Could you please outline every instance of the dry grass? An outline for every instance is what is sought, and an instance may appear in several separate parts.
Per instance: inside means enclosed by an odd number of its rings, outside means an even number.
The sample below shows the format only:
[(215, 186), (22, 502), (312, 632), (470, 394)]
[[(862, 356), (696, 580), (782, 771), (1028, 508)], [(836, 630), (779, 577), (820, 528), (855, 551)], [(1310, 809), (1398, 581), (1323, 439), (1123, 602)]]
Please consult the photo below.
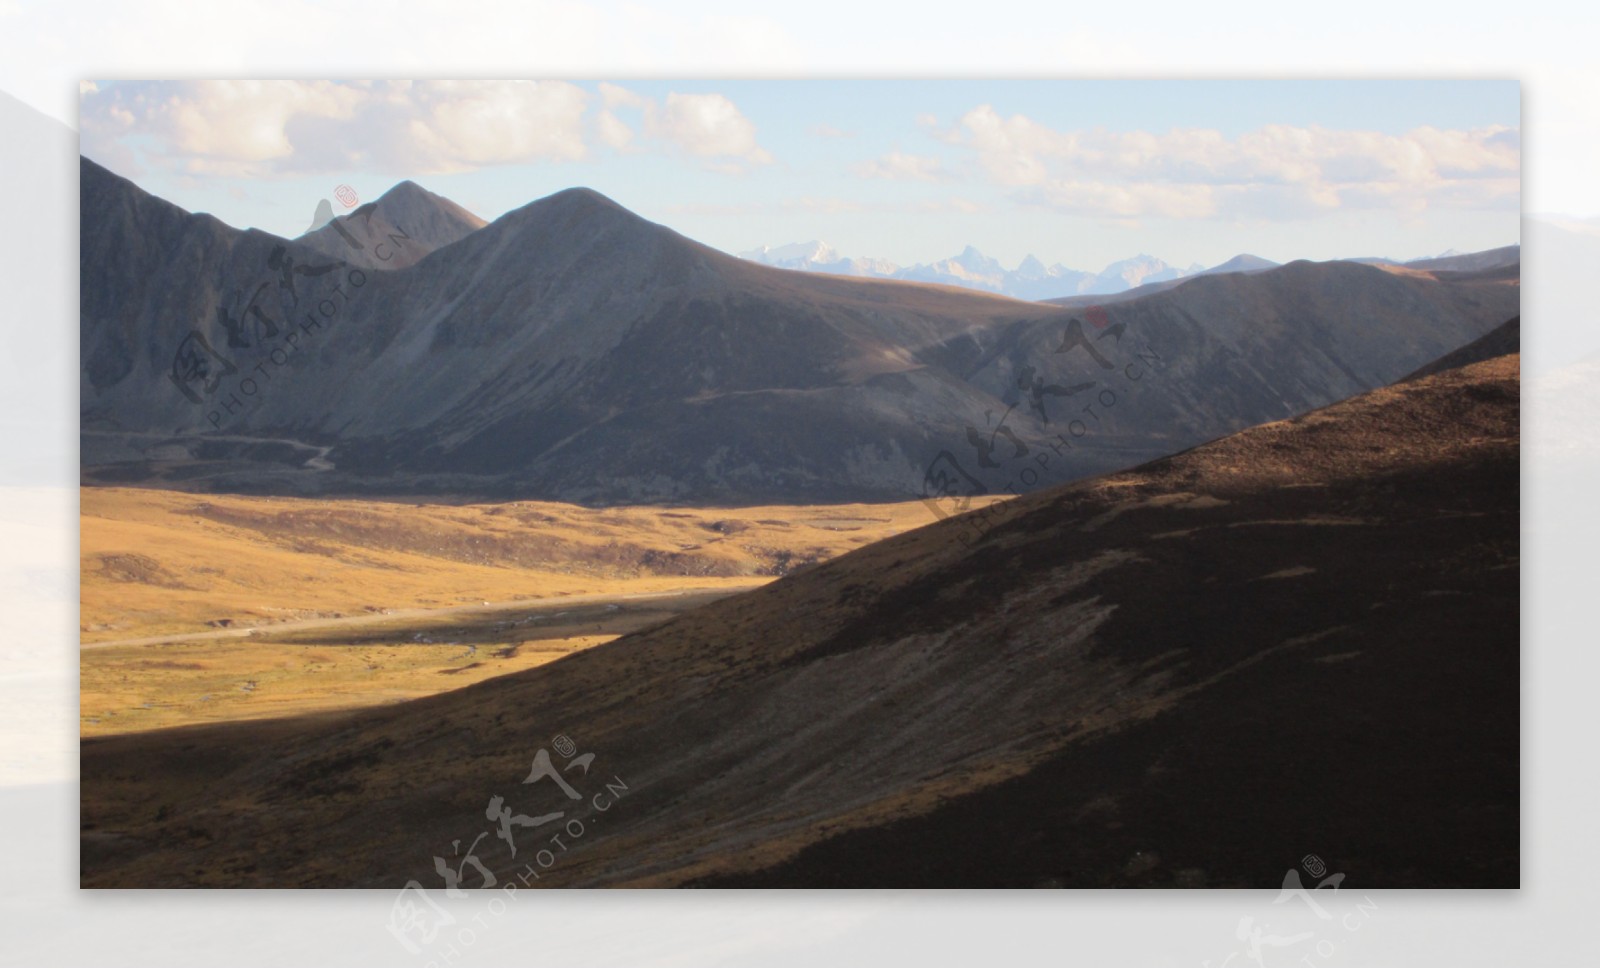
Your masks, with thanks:
[(688, 589), (741, 588), (928, 522), (928, 511), (920, 504), (722, 509), (588, 508), (558, 503), (444, 504), (199, 495), (143, 489), (87, 488), (81, 491), (81, 636), (85, 643), (383, 612), (387, 609), (440, 608), (563, 596)]
[(727, 594), (715, 590), (624, 602), (557, 603), (506, 610), (447, 611), (419, 619), (393, 621), (379, 616), (360, 624), (267, 633), (226, 640), (93, 648), (82, 653), (80, 735), (90, 737), (198, 723), (291, 716), (381, 705), (442, 692), (515, 671), (529, 669), (659, 622)]
[(368, 706), (433, 694), (538, 665), (663, 620), (683, 610), (928, 522), (922, 504), (731, 509), (588, 508), (556, 503), (451, 504), (201, 495), (145, 489), (87, 488), (81, 490), (81, 727), (84, 736)]

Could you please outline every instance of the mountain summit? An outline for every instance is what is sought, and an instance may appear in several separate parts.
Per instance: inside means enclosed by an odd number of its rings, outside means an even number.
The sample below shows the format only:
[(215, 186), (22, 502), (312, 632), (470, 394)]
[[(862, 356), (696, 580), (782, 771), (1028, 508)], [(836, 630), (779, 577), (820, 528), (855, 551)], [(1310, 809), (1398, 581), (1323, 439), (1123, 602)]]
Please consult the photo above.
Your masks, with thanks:
[(1277, 267), (1279, 263), (1246, 253), (1241, 253), (1222, 263), (1201, 271), (1200, 275), (1239, 272), (1254, 272)]
[(431, 252), (461, 240), (488, 223), (451, 200), (428, 191), (409, 179), (399, 183), (378, 198), (303, 234), (296, 241), (324, 254), (364, 268), (397, 269), (412, 265)]

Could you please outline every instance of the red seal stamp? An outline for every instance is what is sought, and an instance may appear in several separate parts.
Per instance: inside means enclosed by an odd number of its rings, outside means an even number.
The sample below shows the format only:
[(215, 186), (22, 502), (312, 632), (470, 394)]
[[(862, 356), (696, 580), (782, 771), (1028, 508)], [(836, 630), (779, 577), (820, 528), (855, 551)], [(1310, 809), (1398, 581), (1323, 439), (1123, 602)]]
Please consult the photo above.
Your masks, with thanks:
[(337, 200), (347, 208), (354, 206), (359, 200), (357, 194), (354, 189), (347, 185), (341, 184), (335, 189), (334, 194)]
[(1099, 305), (1094, 305), (1088, 307), (1085, 311), (1085, 318), (1092, 326), (1102, 329), (1108, 325), (1109, 320), (1108, 315), (1104, 307)]

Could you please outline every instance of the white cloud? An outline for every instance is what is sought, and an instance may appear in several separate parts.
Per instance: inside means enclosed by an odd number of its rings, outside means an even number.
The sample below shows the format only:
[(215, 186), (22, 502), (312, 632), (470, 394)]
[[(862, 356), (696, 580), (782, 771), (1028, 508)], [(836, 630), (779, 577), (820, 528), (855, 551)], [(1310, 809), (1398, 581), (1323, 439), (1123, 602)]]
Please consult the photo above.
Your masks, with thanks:
[[(396, 97), (397, 107), (411, 114), (402, 127), (409, 137), (398, 139), (402, 145), (413, 144), (422, 151), (419, 163), (438, 171), (537, 160), (579, 160), (587, 154), (580, 123), (590, 95), (577, 86), (563, 82), (486, 82), (416, 82), (411, 96)], [(402, 130), (397, 117), (393, 131)], [(425, 172), (424, 168), (411, 167), (407, 170)]]
[(1500, 126), (1458, 131), (1423, 127), (1401, 134), (1272, 124), (1233, 138), (1210, 129), (1175, 129), (1165, 132), (1052, 129), (1021, 114), (1003, 117), (987, 104), (968, 111), (953, 128), (934, 133), (942, 141), (967, 147), (990, 182), (1012, 190), (1017, 200), (1070, 213), (1118, 219), (1148, 216), (1182, 219), (1221, 217), (1280, 219), (1301, 218), (1339, 208), (1382, 208), (1414, 213), (1428, 207), (1515, 207), (1520, 185), (1520, 131)]
[(892, 150), (887, 155), (859, 163), (851, 168), (855, 174), (864, 178), (879, 178), (895, 180), (936, 181), (949, 177), (941, 161), (935, 157), (908, 154)]
[(634, 133), (632, 128), (622, 121), (611, 110), (603, 110), (597, 115), (595, 123), (597, 134), (602, 143), (615, 150), (620, 151), (628, 149), (634, 140)]
[(669, 94), (662, 104), (617, 84), (599, 83), (597, 96), (569, 82), (495, 81), (467, 82), (197, 81), (81, 84), (80, 123), (84, 151), (130, 174), (151, 166), (189, 175), (264, 177), (361, 169), (412, 176), (464, 171), (493, 165), (582, 160), (596, 144), (617, 151), (674, 150), (712, 170), (739, 173), (774, 159), (757, 141), (755, 125), (722, 94)]
[(424, 175), (536, 160), (574, 160), (586, 156), (582, 119), (590, 94), (566, 82), (458, 82), (200, 81), (116, 84), (84, 89), (79, 120), (87, 154), (115, 154), (118, 142), (137, 134), (147, 160), (193, 174), (268, 175), (362, 167), (409, 175)]
[(663, 105), (650, 104), (646, 108), (646, 131), (653, 137), (666, 141), (692, 156), (706, 160), (708, 166), (720, 171), (740, 171), (747, 165), (767, 164), (773, 160), (771, 154), (757, 143), (755, 127), (728, 98), (720, 94), (683, 94), (674, 92), (668, 94)]
[(601, 82), (598, 86), (605, 108), (609, 109), (621, 107), (638, 108), (644, 108), (648, 103), (645, 97), (618, 85), (607, 82)]

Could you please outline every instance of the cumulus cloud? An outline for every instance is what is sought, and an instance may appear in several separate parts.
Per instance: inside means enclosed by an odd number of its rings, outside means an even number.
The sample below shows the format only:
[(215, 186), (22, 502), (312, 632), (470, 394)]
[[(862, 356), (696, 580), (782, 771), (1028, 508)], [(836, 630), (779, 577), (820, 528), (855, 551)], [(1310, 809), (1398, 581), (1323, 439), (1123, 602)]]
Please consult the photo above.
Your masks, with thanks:
[(621, 86), (607, 82), (601, 82), (598, 87), (604, 106), (608, 109), (621, 107), (638, 108), (643, 108), (648, 104), (648, 100), (641, 95)]
[(1022, 115), (1002, 116), (987, 104), (966, 112), (952, 128), (934, 131), (936, 138), (971, 151), (978, 168), (994, 184), (1010, 190), (1017, 200), (1073, 214), (1124, 220), (1149, 216), (1179, 219), (1215, 218), (1294, 219), (1342, 208), (1381, 208), (1417, 212), (1428, 207), (1516, 207), (1520, 186), (1520, 132), (1503, 126), (1458, 130), (1421, 127), (1402, 134), (1272, 124), (1232, 138), (1210, 129), (1176, 129), (1166, 132), (1055, 129)]
[(86, 83), (80, 86), (80, 128), (85, 152), (97, 158), (130, 160), (135, 151), (146, 164), (191, 174), (260, 177), (364, 169), (411, 176), (458, 172), (496, 165), (585, 159), (597, 145), (617, 151), (646, 150), (645, 142), (678, 150), (710, 167), (741, 170), (773, 159), (756, 141), (755, 126), (721, 94), (669, 94), (662, 105), (616, 84), (598, 84), (598, 96), (575, 84), (559, 81), (435, 81), (409, 82), (253, 81)]
[(747, 165), (769, 164), (773, 159), (770, 153), (757, 143), (755, 127), (728, 98), (720, 94), (683, 94), (674, 92), (667, 95), (663, 105), (649, 104), (646, 108), (645, 129), (650, 135), (673, 145), (692, 156), (705, 160), (710, 167), (726, 171), (740, 171)]
[(857, 164), (852, 169), (854, 173), (863, 178), (880, 178), (894, 180), (936, 181), (950, 177), (939, 158), (892, 151), (884, 156)]
[(634, 130), (610, 110), (602, 110), (596, 117), (595, 124), (597, 136), (602, 143), (617, 151), (626, 151), (634, 142)]
[(136, 83), (84, 87), (81, 99), (80, 125), (86, 152), (114, 153), (116, 143), (137, 139), (146, 160), (194, 174), (261, 176), (363, 167), (410, 175), (436, 174), (516, 162), (581, 159), (587, 154), (581, 122), (590, 94), (568, 82), (465, 82), (195, 81)]
[(681, 153), (698, 161), (707, 170), (739, 175), (754, 166), (772, 163), (774, 157), (758, 143), (755, 125), (725, 95), (669, 93), (661, 102), (619, 85), (603, 83), (599, 84), (602, 106), (594, 124), (599, 141), (617, 151), (643, 151), (651, 148)]

